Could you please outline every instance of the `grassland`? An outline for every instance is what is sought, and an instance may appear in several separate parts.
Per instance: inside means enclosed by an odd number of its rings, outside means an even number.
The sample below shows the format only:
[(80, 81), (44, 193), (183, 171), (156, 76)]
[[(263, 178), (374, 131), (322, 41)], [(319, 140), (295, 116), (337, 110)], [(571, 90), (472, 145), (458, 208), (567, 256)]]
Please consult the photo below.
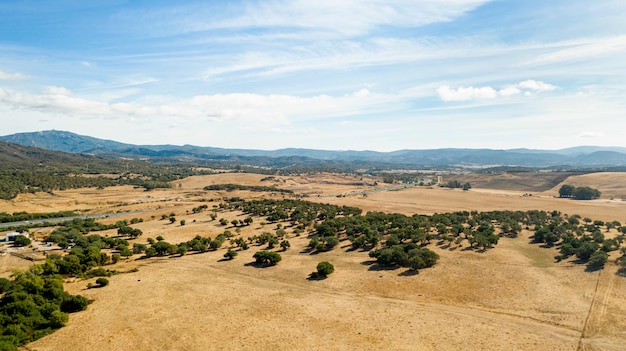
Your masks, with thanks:
[[(242, 252), (232, 261), (221, 260), (225, 250), (167, 258), (121, 260), (116, 269), (124, 270), (138, 268), (138, 272), (113, 276), (110, 285), (101, 289), (85, 289), (90, 280), (67, 280), (66, 289), (94, 300), (87, 310), (72, 315), (66, 327), (27, 346), (34, 350), (204, 350), (208, 349), (347, 350), (622, 350), (626, 340), (626, 278), (617, 275), (616, 252), (602, 271), (586, 272), (585, 267), (567, 260), (555, 264), (556, 249), (546, 249), (530, 243), (529, 232), (524, 231), (515, 239), (502, 238), (495, 249), (480, 253), (455, 247), (433, 246), (441, 258), (437, 265), (414, 274), (402, 269), (393, 270), (377, 269), (365, 251), (347, 252), (346, 246), (314, 255), (302, 253), (309, 240), (304, 236), (295, 236), (288, 230), (291, 246), (277, 266), (262, 269), (249, 265), (257, 246)], [(192, 209), (200, 204), (215, 205), (224, 197), (239, 196), (246, 199), (282, 197), (291, 195), (238, 191), (205, 191), (204, 186), (231, 183), (254, 186), (277, 186), (313, 201), (361, 207), (365, 211), (433, 214), (461, 210), (554, 210), (604, 220), (616, 220), (626, 223), (626, 204), (619, 195), (626, 194), (626, 180), (622, 174), (590, 174), (566, 178), (563, 183), (599, 188), (603, 193), (602, 199), (584, 202), (555, 198), (560, 184), (530, 188), (531, 179), (515, 181), (525, 187), (510, 185), (464, 191), (439, 188), (413, 187), (396, 191), (371, 192), (366, 195), (340, 196), (385, 187), (353, 184), (373, 182), (349, 175), (324, 174), (309, 176), (277, 177), (265, 181), (261, 175), (237, 173), (190, 177), (173, 183), (173, 188), (147, 191), (130, 187), (113, 187), (102, 189), (76, 189), (46, 194), (23, 194), (11, 201), (0, 201), (0, 212), (46, 212), (83, 209), (90, 213), (137, 212), (127, 217), (142, 217), (144, 221), (133, 226), (144, 231), (138, 242), (161, 235), (170, 242), (189, 240), (197, 234), (214, 237), (225, 230), (205, 212), (193, 213)], [(324, 280), (307, 280), (319, 261), (331, 261), (337, 271)], [(252, 225), (240, 229), (244, 238), (274, 229), (273, 225), (263, 225), (257, 217)], [(0, 257), (0, 268), (7, 276), (12, 268), (31, 264), (7, 255)], [(220, 218), (244, 219), (242, 212), (218, 212)], [(187, 225), (160, 220), (161, 216), (173, 213)], [(103, 220), (113, 222), (121, 219), (117, 217)]]

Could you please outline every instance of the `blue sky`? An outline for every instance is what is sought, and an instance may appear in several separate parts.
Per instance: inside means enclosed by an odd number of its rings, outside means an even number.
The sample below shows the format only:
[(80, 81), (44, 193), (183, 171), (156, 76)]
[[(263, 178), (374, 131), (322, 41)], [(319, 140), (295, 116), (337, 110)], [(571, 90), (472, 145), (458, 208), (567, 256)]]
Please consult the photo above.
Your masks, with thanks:
[(581, 145), (626, 146), (626, 4), (622, 1), (451, 0), (377, 1), (326, 0), (284, 1), (18, 1), (0, 0), (0, 135), (54, 129), (136, 144), (170, 144), (263, 149), (294, 147), (342, 150), (389, 150), (455, 147), (506, 149), (522, 147), (552, 149)]

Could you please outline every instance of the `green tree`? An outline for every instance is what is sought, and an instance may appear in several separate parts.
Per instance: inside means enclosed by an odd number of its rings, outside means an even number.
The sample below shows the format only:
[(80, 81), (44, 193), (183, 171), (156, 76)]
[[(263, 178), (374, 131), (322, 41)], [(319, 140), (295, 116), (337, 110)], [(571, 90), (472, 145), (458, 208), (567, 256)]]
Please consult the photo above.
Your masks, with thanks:
[(562, 198), (571, 198), (573, 195), (575, 188), (574, 186), (570, 185), (563, 185), (559, 190), (559, 196)]
[(281, 255), (275, 252), (267, 251), (262, 250), (257, 252), (253, 255), (253, 257), (257, 263), (267, 266), (271, 266), (275, 265), (282, 260), (282, 259)]
[(13, 244), (15, 245), (13, 246), (20, 247), (27, 246), (31, 244), (31, 240), (27, 237), (23, 235), (17, 235), (14, 240)]
[(577, 200), (590, 200), (594, 199), (599, 198), (601, 194), (599, 190), (588, 187), (578, 187), (574, 189), (573, 194), (573, 198)]
[(599, 268), (604, 266), (604, 265), (608, 260), (608, 254), (605, 252), (600, 250), (595, 252), (591, 255), (587, 265), (594, 268)]
[(229, 250), (223, 255), (225, 259), (231, 260), (235, 258), (238, 254), (239, 253), (231, 249), (227, 249)]
[(323, 261), (318, 263), (316, 268), (318, 276), (323, 277), (325, 277), (330, 274), (334, 272), (334, 266), (330, 263), (326, 261)]
[(109, 284), (109, 280), (103, 277), (101, 277), (96, 280), (96, 283), (99, 287), (103, 287), (108, 285)]

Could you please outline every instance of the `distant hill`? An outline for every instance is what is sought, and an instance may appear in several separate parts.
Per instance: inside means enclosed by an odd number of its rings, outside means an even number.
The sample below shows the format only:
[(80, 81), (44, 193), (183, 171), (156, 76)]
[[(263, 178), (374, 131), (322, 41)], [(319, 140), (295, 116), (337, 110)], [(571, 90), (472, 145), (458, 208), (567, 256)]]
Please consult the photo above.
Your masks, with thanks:
[(297, 163), (331, 165), (339, 163), (353, 163), (362, 164), (366, 167), (374, 165), (404, 165), (432, 167), (451, 166), (479, 167), (494, 166), (555, 167), (613, 167), (626, 166), (626, 148), (612, 147), (583, 146), (559, 150), (541, 150), (521, 149), (503, 150), (481, 149), (460, 149), (456, 148), (421, 150), (401, 150), (390, 152), (360, 151), (334, 151), (292, 148), (269, 151), (244, 149), (229, 149), (188, 145), (181, 146), (171, 145), (132, 145), (80, 135), (69, 132), (51, 130), (28, 133), (21, 133), (0, 137), (0, 140), (17, 144), (73, 153), (84, 153), (108, 157), (192, 162), (211, 160), (227, 160), (255, 165), (275, 167), (285, 167)]
[(102, 165), (104, 163), (111, 162), (111, 160), (91, 155), (76, 154), (49, 150), (0, 141), (0, 163), (2, 166), (2, 171), (11, 170), (44, 170), (48, 169), (69, 171), (74, 168), (79, 168), (84, 169), (89, 163)]

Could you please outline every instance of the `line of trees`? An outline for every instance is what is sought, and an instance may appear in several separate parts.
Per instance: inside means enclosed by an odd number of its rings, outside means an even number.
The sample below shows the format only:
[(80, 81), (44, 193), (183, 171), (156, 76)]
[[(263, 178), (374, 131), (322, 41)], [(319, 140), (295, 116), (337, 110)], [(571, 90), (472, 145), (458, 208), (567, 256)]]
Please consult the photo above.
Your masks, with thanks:
[(244, 185), (228, 183), (229, 184), (215, 184), (204, 187), (204, 190), (223, 190), (228, 191), (241, 190), (245, 190), (257, 192), (277, 192), (282, 193), (293, 194), (293, 190), (284, 189), (280, 189), (275, 187), (263, 186), (258, 186)]
[(589, 200), (596, 199), (600, 197), (601, 193), (598, 189), (596, 189), (589, 187), (577, 187), (570, 185), (563, 185), (559, 190), (559, 196), (562, 198), (570, 198), (578, 200)]

